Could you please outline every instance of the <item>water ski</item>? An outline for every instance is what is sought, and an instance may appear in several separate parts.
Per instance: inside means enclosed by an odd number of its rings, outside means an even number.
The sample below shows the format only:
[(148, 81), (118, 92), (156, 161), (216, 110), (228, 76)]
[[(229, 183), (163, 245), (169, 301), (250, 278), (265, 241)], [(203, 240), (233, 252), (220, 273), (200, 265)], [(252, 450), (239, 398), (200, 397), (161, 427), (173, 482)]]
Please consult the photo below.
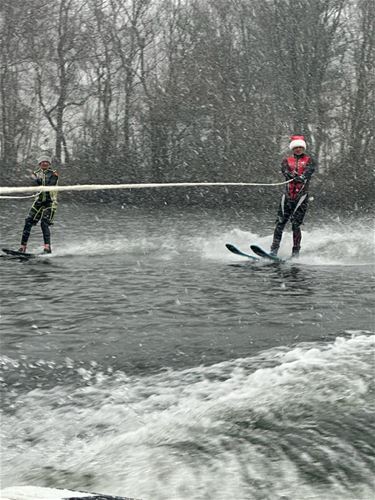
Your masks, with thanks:
[(20, 486), (18, 487), (12, 487), (6, 488), (0, 491), (0, 497), (4, 500), (81, 500), (133, 500), (129, 498), (117, 496), (84, 492), (80, 491), (33, 486)]
[(262, 258), (270, 260), (275, 262), (279, 262), (280, 263), (285, 262), (285, 260), (278, 257), (267, 252), (263, 249), (260, 247), (256, 245), (250, 245), (251, 250), (257, 255)]
[(225, 245), (228, 250), (233, 253), (240, 256), (245, 257), (252, 260), (259, 260), (258, 258), (252, 255), (243, 252), (235, 246), (229, 243), (228, 243)]
[(18, 258), (26, 260), (37, 257), (44, 254), (37, 254), (25, 252), (22, 252), (15, 250), (4, 248), (2, 248), (2, 250), (7, 256), (11, 257)]

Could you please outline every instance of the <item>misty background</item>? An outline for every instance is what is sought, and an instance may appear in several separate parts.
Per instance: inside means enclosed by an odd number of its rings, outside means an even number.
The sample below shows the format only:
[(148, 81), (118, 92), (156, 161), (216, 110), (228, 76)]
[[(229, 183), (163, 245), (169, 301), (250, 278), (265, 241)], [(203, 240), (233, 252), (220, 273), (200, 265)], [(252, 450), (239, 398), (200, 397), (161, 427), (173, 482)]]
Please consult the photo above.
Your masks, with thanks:
[[(281, 157), (287, 150), (290, 134), (304, 134), (311, 154), (319, 161), (319, 170), (313, 180), (312, 190), (319, 207), (360, 211), (369, 209), (373, 190), (375, 91), (374, 65), (375, 55), (375, 3), (371, 0), (60, 0), (2, 0), (0, 8), (1, 21), (0, 48), (1, 65), (0, 86), (0, 182), (4, 185), (28, 185), (40, 151), (49, 151), (60, 174), (60, 184), (221, 181), (236, 182), (277, 182), (283, 180), (278, 170)], [(130, 203), (219, 206), (228, 204), (265, 207), (278, 196), (279, 190), (256, 188), (195, 188), (110, 192), (100, 193), (101, 200), (118, 197)], [(95, 200), (98, 193), (78, 195)]]

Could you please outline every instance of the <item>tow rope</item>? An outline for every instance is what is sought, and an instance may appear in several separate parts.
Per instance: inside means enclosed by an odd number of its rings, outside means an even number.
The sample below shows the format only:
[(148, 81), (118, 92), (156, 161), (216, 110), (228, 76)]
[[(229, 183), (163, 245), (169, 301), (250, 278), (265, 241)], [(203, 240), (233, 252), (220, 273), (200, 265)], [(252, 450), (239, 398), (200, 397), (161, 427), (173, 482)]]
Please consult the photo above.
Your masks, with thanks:
[(39, 194), (41, 194), (40, 190), (38, 193), (30, 195), (24, 196), (0, 196), (1, 199), (20, 199), (33, 198), (39, 196)]
[[(171, 183), (155, 183), (133, 184), (88, 184), (64, 186), (39, 186), (35, 187), (31, 186), (23, 187), (0, 187), (0, 197), (2, 199), (14, 199), (29, 198), (38, 195), (43, 192), (81, 191), (108, 190), (131, 189), (159, 188), (172, 187), (202, 187), (225, 186), (235, 186), (239, 187), (246, 186), (279, 186), (291, 182), (291, 180), (282, 182), (272, 183), (235, 182), (193, 182)], [(36, 192), (35, 194), (28, 196), (1, 196), (17, 193), (33, 193)]]

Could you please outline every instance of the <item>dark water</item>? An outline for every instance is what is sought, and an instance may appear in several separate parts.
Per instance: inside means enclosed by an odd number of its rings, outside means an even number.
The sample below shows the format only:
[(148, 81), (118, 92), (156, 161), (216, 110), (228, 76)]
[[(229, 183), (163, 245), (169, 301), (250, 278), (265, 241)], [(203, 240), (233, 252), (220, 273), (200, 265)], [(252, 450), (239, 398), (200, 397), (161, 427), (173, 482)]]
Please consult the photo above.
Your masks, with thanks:
[[(211, 499), (370, 499), (374, 498), (375, 440), (373, 280), (374, 276), (373, 223), (355, 220), (345, 225), (340, 220), (321, 222), (311, 217), (303, 236), (302, 259), (282, 265), (250, 262), (230, 254), (223, 245), (229, 241), (248, 251), (250, 242), (269, 247), (272, 224), (259, 222), (252, 214), (174, 211), (168, 207), (151, 212), (117, 206), (62, 204), (54, 230), (54, 255), (28, 262), (1, 259), (1, 376), (3, 390), (1, 487), (26, 484), (96, 491), (156, 500)], [(5, 207), (1, 216), (1, 246), (17, 245), (26, 203)], [(29, 250), (37, 249), (40, 242), (40, 228), (35, 228)], [(290, 232), (284, 238), (281, 256), (290, 253)]]

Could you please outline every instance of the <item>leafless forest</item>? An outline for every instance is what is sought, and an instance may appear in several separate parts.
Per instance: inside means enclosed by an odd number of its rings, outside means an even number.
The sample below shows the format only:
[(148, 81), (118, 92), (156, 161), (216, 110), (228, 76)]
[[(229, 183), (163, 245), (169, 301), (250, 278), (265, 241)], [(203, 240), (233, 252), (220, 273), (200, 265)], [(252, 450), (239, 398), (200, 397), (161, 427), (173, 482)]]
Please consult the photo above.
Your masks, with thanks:
[[(350, 206), (361, 209), (370, 205), (373, 188), (375, 109), (375, 1), (369, 0), (1, 0), (0, 150), (1, 182), (7, 185), (26, 185), (39, 151), (50, 151), (61, 176), (61, 184), (82, 183), (217, 181), (271, 182), (281, 180), (278, 165), (291, 133), (303, 133), (319, 164), (314, 189), (323, 206)], [(257, 203), (271, 195), (261, 190), (221, 190), (214, 193), (189, 192), (195, 200), (219, 205), (225, 198), (245, 204), (250, 198)], [(186, 192), (179, 191), (165, 195), (175, 203), (186, 201)]]

